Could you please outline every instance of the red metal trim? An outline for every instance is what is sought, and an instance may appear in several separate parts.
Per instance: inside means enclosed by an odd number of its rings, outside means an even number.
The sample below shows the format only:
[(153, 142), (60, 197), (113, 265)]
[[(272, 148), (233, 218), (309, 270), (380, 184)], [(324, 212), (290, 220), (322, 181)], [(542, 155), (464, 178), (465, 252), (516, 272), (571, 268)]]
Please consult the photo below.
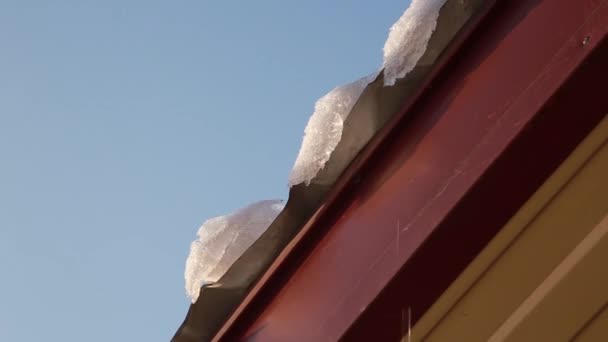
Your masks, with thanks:
[(311, 249), (309, 242), (318, 240), (325, 231), (323, 221), (324, 217), (332, 212), (342, 210), (344, 198), (348, 193), (348, 187), (357, 182), (359, 172), (376, 153), (381, 153), (380, 149), (383, 142), (396, 128), (407, 114), (408, 110), (430, 85), (435, 77), (443, 70), (461, 46), (472, 33), (498, 0), (487, 0), (479, 15), (470, 21), (453, 40), (446, 50), (439, 59), (428, 77), (418, 89), (414, 91), (404, 104), (403, 109), (376, 134), (336, 182), (328, 194), (324, 203), (314, 214), (289, 244), (285, 248), (248, 294), (239, 306), (216, 335), (214, 341), (224, 340), (226, 336), (233, 336), (235, 331), (240, 331), (239, 326), (247, 324), (248, 318), (256, 313), (261, 302), (265, 302), (269, 293), (273, 292), (282, 284), (282, 280), (290, 273), (283, 268), (293, 268)]
[(608, 38), (604, 41), (566, 83), (482, 177), (450, 213), (388, 285), (342, 337), (346, 341), (398, 341), (403, 334), (404, 320), (408, 312), (407, 308), (414, 309), (411, 319), (414, 323), (424, 313), (454, 280), (526, 201), (543, 183), (608, 111), (608, 98), (605, 93), (605, 76), (608, 72)]
[[(370, 328), (369, 312), (378, 312), (378, 308), (391, 309), (390, 319), (395, 320), (394, 310), (408, 303), (414, 307), (415, 318), (431, 303), (495, 232), (489, 229), (484, 236), (482, 229), (458, 215), (473, 207), (466, 194), (481, 193), (478, 200), (488, 200), (502, 189), (507, 195), (499, 197), (508, 207), (524, 200), (531, 189), (518, 186), (529, 181), (529, 174), (516, 173), (510, 181), (485, 183), (481, 176), (500, 166), (508, 146), (515, 146), (525, 130), (533, 128), (541, 108), (606, 34), (608, 27), (608, 7), (606, 1), (503, 1), (467, 45), (433, 83), (408, 111), (413, 116), (401, 120), (381, 139), (375, 141), (365, 158), (348, 171), (350, 176), (357, 169), (363, 181), (358, 184), (343, 182), (326, 208), (319, 211), (260, 282), (215, 339), (234, 340), (244, 336), (265, 341), (298, 341), (337, 340), (351, 327), (349, 338), (358, 337)], [(546, 165), (537, 176), (547, 172), (572, 144), (556, 140), (555, 157), (547, 162), (549, 152), (529, 161), (531, 165)], [(568, 136), (576, 137), (585, 131), (596, 117), (591, 116), (578, 119)], [(386, 304), (400, 288), (393, 286), (409, 284), (397, 306)], [(502, 166), (501, 180), (508, 180), (506, 171), (516, 159)], [(487, 216), (501, 222), (509, 218), (507, 209), (501, 215)], [(423, 267), (434, 260), (438, 268)], [(416, 279), (434, 280), (417, 284)], [(440, 257), (443, 250), (451, 259)], [(435, 281), (433, 274), (444, 278)]]

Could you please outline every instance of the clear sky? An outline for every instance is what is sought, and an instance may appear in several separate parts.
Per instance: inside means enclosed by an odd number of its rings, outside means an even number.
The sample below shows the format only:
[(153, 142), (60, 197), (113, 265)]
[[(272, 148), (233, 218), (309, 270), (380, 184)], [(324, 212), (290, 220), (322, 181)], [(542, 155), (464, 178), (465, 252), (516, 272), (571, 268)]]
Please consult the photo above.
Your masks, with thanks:
[(189, 304), (184, 292), (183, 265), (199, 225), (207, 218), (229, 212), (258, 200), (287, 197), (287, 177), (297, 154), (305, 125), (317, 99), (337, 85), (350, 82), (377, 69), (382, 63), (382, 48), (389, 28), (408, 5), (409, 1), (311, 1), (182, 1), (88, 0), (59, 1), (0, 0), (0, 341), (168, 341), (183, 320)]

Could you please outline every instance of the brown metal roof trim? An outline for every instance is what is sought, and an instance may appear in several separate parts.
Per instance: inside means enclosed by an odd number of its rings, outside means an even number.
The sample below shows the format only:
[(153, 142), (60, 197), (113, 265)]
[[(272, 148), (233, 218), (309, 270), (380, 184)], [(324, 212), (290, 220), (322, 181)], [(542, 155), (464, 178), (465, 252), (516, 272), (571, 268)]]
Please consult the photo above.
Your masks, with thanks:
[(448, 0), (440, 11), (436, 29), (432, 35), (426, 51), (414, 69), (405, 78), (398, 80), (394, 86), (384, 87), (382, 73), (366, 88), (344, 123), (342, 138), (323, 170), (314, 178), (309, 186), (302, 184), (292, 187), (284, 210), (267, 230), (231, 267), (218, 283), (212, 286), (203, 287), (196, 303), (191, 305), (184, 321), (173, 338), (173, 342), (207, 341), (211, 339), (234, 310), (246, 296), (249, 290), (316, 211), (320, 215), (320, 206), (326, 201), (330, 190), (338, 192), (336, 181), (348, 182), (353, 175), (340, 179), (341, 175), (373, 137), (380, 138), (379, 131), (389, 131), (392, 124), (386, 124), (397, 120), (396, 115), (404, 105), (414, 100), (437, 71), (438, 67), (446, 62), (448, 55), (452, 54), (467, 35), (495, 1), (489, 0)]

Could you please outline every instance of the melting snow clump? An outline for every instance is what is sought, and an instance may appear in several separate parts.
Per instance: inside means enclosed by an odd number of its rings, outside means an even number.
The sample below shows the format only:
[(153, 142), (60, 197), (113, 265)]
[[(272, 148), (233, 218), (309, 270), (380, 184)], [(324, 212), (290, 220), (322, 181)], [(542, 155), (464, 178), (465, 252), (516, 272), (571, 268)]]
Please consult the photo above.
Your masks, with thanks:
[(302, 183), (308, 184), (324, 166), (341, 139), (344, 121), (368, 84), (377, 78), (377, 72), (346, 85), (335, 88), (316, 102), (314, 112), (310, 118), (306, 127), (302, 144), (289, 178), (289, 187)]
[(405, 77), (415, 66), (426, 50), (430, 37), (435, 29), (440, 9), (447, 0), (412, 0), (411, 4), (398, 21), (391, 27), (388, 38), (384, 47), (384, 85), (394, 85), (396, 79)]
[[(316, 102), (314, 111), (306, 127), (302, 145), (289, 178), (289, 187), (302, 183), (309, 185), (311, 181), (325, 165), (341, 139), (344, 121), (367, 85), (376, 78), (377, 72), (371, 75), (344, 86), (335, 88)], [(410, 5), (400, 18), (391, 28), (384, 49), (384, 60), (383, 64), (385, 85), (393, 85), (397, 79), (405, 77), (416, 65), (425, 52), (430, 38), (436, 27), (439, 11), (447, 0), (412, 0)]]
[(186, 262), (185, 273), (185, 282), (186, 292), (194, 304), (198, 298), (201, 286), (216, 282), (222, 277), (230, 266), (256, 241), (275, 219), (284, 207), (283, 201), (277, 200), (268, 200), (255, 203), (229, 215), (212, 218), (204, 222), (198, 232), (198, 239), (192, 242), (190, 252)]

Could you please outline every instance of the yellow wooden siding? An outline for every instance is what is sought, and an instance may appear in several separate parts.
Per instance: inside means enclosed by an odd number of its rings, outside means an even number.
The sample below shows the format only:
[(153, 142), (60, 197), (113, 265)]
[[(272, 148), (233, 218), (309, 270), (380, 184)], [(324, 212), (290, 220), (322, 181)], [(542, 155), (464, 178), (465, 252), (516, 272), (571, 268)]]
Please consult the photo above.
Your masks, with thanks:
[[(571, 340), (577, 333), (580, 339), (586, 338), (581, 329), (588, 327), (593, 335), (602, 321), (596, 312), (608, 301), (608, 240), (598, 232), (603, 231), (600, 223), (608, 213), (608, 119), (604, 119), (545, 183), (529, 200), (461, 275), (417, 323), (412, 332), (412, 341), (487, 341), (491, 338), (495, 341), (552, 341)], [(599, 323), (589, 324), (594, 317)], [(500, 193), (495, 198), (500, 201)]]

